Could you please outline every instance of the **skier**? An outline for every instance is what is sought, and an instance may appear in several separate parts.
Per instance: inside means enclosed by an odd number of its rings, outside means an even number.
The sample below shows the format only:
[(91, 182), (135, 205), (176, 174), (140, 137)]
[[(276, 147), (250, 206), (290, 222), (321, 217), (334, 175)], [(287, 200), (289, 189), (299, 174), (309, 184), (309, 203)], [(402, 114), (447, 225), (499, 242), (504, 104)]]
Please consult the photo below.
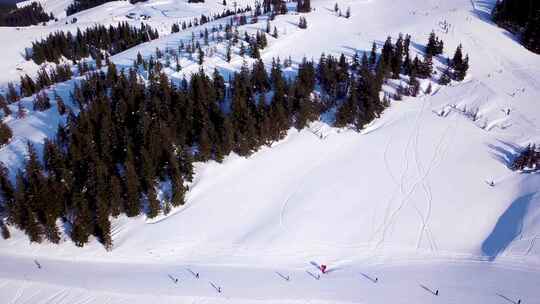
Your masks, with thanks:
[(199, 273), (197, 272), (195, 276), (198, 280), (199, 278)]
[(327, 266), (323, 264), (320, 266), (321, 273), (322, 272), (324, 275), (326, 272)]
[(435, 293), (436, 296), (440, 295), (439, 294), (439, 290), (437, 289)]
[(378, 277), (375, 278), (375, 283), (379, 282), (378, 281)]

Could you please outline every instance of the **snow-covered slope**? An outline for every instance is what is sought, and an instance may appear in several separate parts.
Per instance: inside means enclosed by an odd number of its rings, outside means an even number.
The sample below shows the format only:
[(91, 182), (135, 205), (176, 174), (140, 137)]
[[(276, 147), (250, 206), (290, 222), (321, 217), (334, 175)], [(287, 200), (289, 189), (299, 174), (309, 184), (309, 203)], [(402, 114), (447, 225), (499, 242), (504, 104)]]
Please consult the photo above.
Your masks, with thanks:
[[(0, 69), (5, 72), (0, 75), (0, 87), (4, 87), (9, 81), (18, 81), (20, 76), (27, 74), (35, 76), (39, 67), (33, 62), (24, 60), (24, 49), (33, 47), (31, 43), (59, 30), (76, 32), (77, 28), (84, 29), (96, 24), (115, 25), (121, 22), (127, 22), (134, 26), (139, 26), (143, 22), (158, 30), (160, 35), (170, 34), (172, 24), (184, 21), (189, 22), (195, 18), (200, 18), (201, 14), (209, 15), (221, 13), (226, 9), (243, 8), (255, 2), (251, 0), (230, 1), (226, 6), (222, 5), (222, 1), (214, 0), (209, 0), (202, 4), (198, 3), (192, 4), (182, 0), (151, 0), (130, 5), (129, 1), (112, 1), (97, 7), (82, 11), (68, 17), (65, 16), (65, 10), (73, 0), (40, 0), (46, 12), (51, 12), (60, 20), (56, 22), (50, 21), (46, 26), (40, 25), (25, 27), (0, 27), (0, 44), (2, 48), (2, 60), (0, 60)], [(18, 2), (18, 6), (26, 5), (34, 1)], [(73, 18), (77, 19), (77, 23), (72, 23)]]
[[(68, 240), (59, 246), (28, 244), (27, 238), (16, 230), (10, 240), (0, 240), (0, 299), (14, 303), (145, 302), (246, 303), (331, 303), (518, 303), (540, 303), (537, 287), (540, 283), (540, 174), (519, 174), (508, 169), (509, 162), (520, 146), (540, 141), (540, 82), (540, 58), (521, 47), (510, 34), (490, 23), (488, 13), (494, 1), (449, 0), (405, 0), (338, 1), (341, 8), (351, 7), (352, 18), (338, 18), (332, 11), (335, 1), (312, 1), (313, 12), (307, 14), (308, 30), (297, 29), (298, 15), (278, 16), (274, 22), (281, 34), (261, 53), (264, 60), (291, 55), (296, 63), (304, 56), (318, 58), (321, 53), (347, 53), (369, 50), (372, 42), (402, 33), (412, 34), (414, 51), (420, 51), (432, 29), (445, 41), (448, 54), (461, 42), (471, 58), (470, 76), (462, 83), (435, 89), (431, 95), (396, 102), (361, 134), (346, 130), (336, 130), (319, 121), (301, 132), (292, 129), (286, 139), (246, 159), (231, 155), (222, 163), (197, 163), (195, 179), (188, 194), (186, 206), (159, 220), (121, 218), (114, 221), (113, 252), (107, 252), (95, 241), (80, 250)], [(192, 35), (188, 32), (169, 35), (112, 57), (118, 65), (129, 65), (138, 53), (148, 56), (157, 48), (174, 47)], [(35, 115), (27, 120), (8, 122), (21, 139), (42, 140), (48, 119), (56, 115), (54, 109), (37, 124)], [(86, 12), (89, 21), (104, 18), (109, 7), (123, 16), (129, 3), (110, 3)], [(242, 64), (240, 59), (227, 63), (218, 56), (207, 60), (206, 65), (230, 72)], [(9, 145), (0, 151), (1, 161), (21, 159), (21, 152)], [(332, 271), (317, 281), (315, 263), (327, 263)], [(214, 8), (211, 2), (183, 16), (193, 16)], [(183, 74), (199, 69), (195, 62), (185, 61)], [(30, 38), (40, 35), (31, 28), (22, 30)], [(137, 5), (135, 9), (152, 9), (151, 1)], [(38, 31), (48, 31), (65, 25), (51, 25)], [(439, 25), (445, 22), (450, 24), (448, 32)], [(198, 280), (187, 269), (201, 273)], [(1, 60), (9, 72), (12, 63)], [(171, 8), (188, 4), (168, 3)], [(0, 40), (10, 35), (0, 31)], [(265, 27), (263, 23), (245, 28)], [(470, 112), (479, 113), (473, 121)], [(212, 284), (223, 291), (218, 294)], [(37, 269), (34, 259), (43, 267)]]

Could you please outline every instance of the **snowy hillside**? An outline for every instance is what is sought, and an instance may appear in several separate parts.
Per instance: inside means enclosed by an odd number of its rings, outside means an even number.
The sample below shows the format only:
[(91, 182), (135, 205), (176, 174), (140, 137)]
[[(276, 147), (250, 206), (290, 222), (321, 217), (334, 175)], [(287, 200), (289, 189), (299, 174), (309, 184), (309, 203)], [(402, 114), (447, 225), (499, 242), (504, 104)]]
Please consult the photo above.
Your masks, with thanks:
[[(519, 150), (530, 143), (540, 143), (540, 57), (524, 49), (510, 33), (493, 25), (488, 15), (495, 0), (371, 0), (337, 1), (343, 10), (350, 6), (352, 15), (349, 19), (338, 17), (333, 10), (335, 1), (313, 0), (307, 30), (299, 30), (297, 13), (277, 16), (273, 23), (279, 31), (279, 39), (269, 38), (269, 46), (260, 52), (268, 68), (273, 57), (292, 58), (293, 66), (284, 71), (292, 75), (303, 57), (318, 59), (323, 54), (369, 52), (374, 41), (380, 46), (388, 35), (409, 34), (413, 37), (411, 52), (421, 54), (432, 29), (445, 41), (445, 57), (461, 43), (471, 59), (470, 71), (465, 81), (447, 86), (434, 85), (432, 93), (393, 102), (383, 114), (359, 134), (351, 130), (332, 128), (323, 121), (313, 122), (307, 130), (291, 129), (285, 139), (246, 158), (231, 154), (222, 162), (196, 163), (194, 179), (186, 196), (186, 205), (156, 219), (119, 217), (113, 220), (113, 251), (107, 251), (95, 239), (81, 249), (67, 239), (59, 245), (30, 243), (23, 232), (13, 229), (10, 240), (0, 239), (0, 302), (5, 303), (261, 303), (520, 303), (540, 303), (540, 175), (515, 172), (508, 167)], [(140, 21), (125, 16), (151, 16), (145, 22), (158, 29), (162, 38), (137, 46), (110, 58), (120, 67), (130, 67), (139, 53), (146, 58), (159, 49), (176, 49), (205, 26), (169, 34), (172, 23), (224, 10), (220, 0), (195, 5), (180, 1), (151, 0), (133, 5), (126, 1), (111, 2), (74, 15), (79, 22), (69, 25), (60, 13), (71, 1), (41, 0), (45, 8), (62, 18), (45, 26), (0, 29), (2, 50), (0, 86), (19, 79), (19, 74), (35, 74), (39, 66), (20, 55), (35, 40), (53, 31), (124, 21), (139, 25)], [(13, 170), (22, 165), (26, 140), (41, 145), (45, 137), (51, 137), (62, 119), (54, 108), (43, 113), (30, 111), (24, 120), (5, 119), (14, 132), (14, 139), (0, 150), (0, 160)], [(224, 44), (216, 45), (216, 55), (203, 63), (209, 72), (216, 68), (226, 77), (241, 67), (243, 59), (237, 56), (227, 63)], [(174, 82), (200, 69), (195, 59), (182, 58), (182, 71), (166, 70)], [(54, 86), (67, 99), (74, 80)], [(265, 28), (265, 21), (241, 27), (250, 32)], [(318, 265), (327, 264), (331, 272), (319, 276)]]

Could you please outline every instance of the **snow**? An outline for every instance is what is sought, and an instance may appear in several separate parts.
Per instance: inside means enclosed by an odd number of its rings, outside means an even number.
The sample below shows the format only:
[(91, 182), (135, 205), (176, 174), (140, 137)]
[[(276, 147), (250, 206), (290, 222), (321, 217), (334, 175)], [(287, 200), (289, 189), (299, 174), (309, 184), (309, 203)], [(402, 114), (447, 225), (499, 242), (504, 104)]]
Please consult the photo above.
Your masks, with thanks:
[[(291, 57), (296, 64), (304, 57), (318, 59), (321, 53), (334, 54), (369, 50), (373, 41), (382, 44), (387, 35), (412, 34), (412, 50), (420, 53), (432, 28), (445, 42), (446, 57), (461, 43), (471, 59), (471, 73), (464, 82), (435, 88), (432, 94), (396, 102), (360, 134), (347, 130), (338, 130), (318, 121), (303, 131), (290, 130), (287, 138), (246, 158), (231, 155), (222, 163), (197, 163), (186, 205), (157, 220), (117, 218), (113, 222), (113, 251), (107, 252), (95, 239), (81, 250), (65, 239), (60, 245), (30, 244), (22, 233), (12, 229), (12, 239), (0, 241), (0, 301), (8, 303), (185, 303), (504, 303), (540, 303), (537, 287), (540, 283), (540, 175), (514, 172), (507, 167), (517, 151), (528, 143), (540, 141), (540, 109), (538, 105), (540, 57), (525, 50), (512, 36), (489, 21), (487, 13), (494, 1), (446, 0), (412, 0), (399, 2), (388, 0), (338, 1), (341, 10), (351, 7), (351, 19), (339, 18), (332, 11), (335, 1), (313, 0), (314, 11), (306, 15), (308, 30), (297, 29), (298, 15), (279, 16), (272, 23), (281, 32), (278, 39), (269, 38), (269, 47), (260, 52), (267, 65), (273, 57)], [(156, 26), (192, 17), (211, 10), (221, 11), (219, 2), (191, 5), (180, 1), (151, 1), (134, 5), (117, 1), (78, 14), (80, 25), (53, 24), (20, 29), (0, 28), (3, 76), (0, 81), (17, 80), (16, 63), (34, 70), (33, 63), (21, 63), (21, 48), (46, 32), (100, 22), (116, 22), (130, 11), (153, 14), (147, 23)], [(49, 112), (32, 113), (24, 120), (5, 118), (17, 137), (0, 151), (0, 160), (16, 169), (21, 163), (26, 139), (38, 144), (47, 136), (52, 136), (60, 119), (54, 106)], [(130, 65), (138, 52), (148, 57), (158, 48), (175, 48), (182, 39), (191, 40), (191, 30), (163, 37), (111, 57), (120, 66)], [(217, 45), (218, 55), (205, 61), (206, 70), (216, 67), (225, 73), (237, 70), (243, 62), (236, 54), (231, 64), (223, 60), (224, 44)], [(185, 59), (181, 73), (169, 72), (178, 79), (199, 69), (195, 61)], [(329, 264), (330, 273), (316, 280), (306, 272), (318, 273), (312, 262)], [(243, 26), (240, 33), (266, 27), (263, 19), (257, 24)], [(62, 94), (68, 94), (70, 82), (55, 87)], [(450, 25), (448, 34), (438, 25), (446, 20)], [(187, 268), (201, 273), (200, 279), (194, 278)], [(160, 10), (175, 17), (158, 16)], [(223, 289), (218, 294), (210, 283)], [(38, 260), (43, 267), (39, 270), (33, 260)], [(168, 275), (180, 280), (175, 284)], [(291, 278), (287, 282), (278, 273)], [(430, 293), (438, 289), (439, 297)]]

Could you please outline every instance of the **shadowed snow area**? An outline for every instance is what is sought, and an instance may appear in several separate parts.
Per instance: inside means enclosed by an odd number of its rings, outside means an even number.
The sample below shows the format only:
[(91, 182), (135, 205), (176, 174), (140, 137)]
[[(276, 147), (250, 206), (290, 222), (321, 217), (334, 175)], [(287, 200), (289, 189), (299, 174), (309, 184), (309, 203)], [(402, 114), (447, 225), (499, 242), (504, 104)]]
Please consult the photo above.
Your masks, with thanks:
[(489, 237), (486, 239), (482, 245), (482, 252), (492, 260), (507, 248), (515, 239), (519, 238), (522, 232), (524, 219), (529, 209), (530, 204), (534, 198), (534, 194), (528, 194), (515, 200), (505, 212), (501, 215)]
[[(337, 1), (343, 10), (351, 6), (352, 18), (338, 18), (332, 11), (335, 1), (312, 0), (313, 12), (307, 14), (308, 29), (297, 29), (298, 15), (277, 16), (273, 23), (280, 31), (278, 39), (269, 39), (269, 46), (260, 52), (267, 65), (275, 57), (291, 57), (296, 64), (305, 56), (317, 60), (322, 52), (333, 54), (344, 52), (347, 56), (370, 49), (373, 40), (381, 44), (388, 35), (409, 34), (413, 37), (412, 52), (421, 52), (432, 29), (445, 41), (445, 56), (450, 56), (460, 42), (471, 59), (470, 74), (464, 82), (434, 89), (432, 94), (397, 101), (360, 134), (347, 130), (338, 130), (318, 121), (303, 131), (290, 130), (287, 138), (244, 159), (231, 154), (223, 163), (197, 163), (185, 206), (174, 210), (166, 217), (149, 220), (142, 216), (132, 219), (121, 217), (112, 221), (114, 249), (109, 253), (95, 240), (80, 249), (67, 239), (59, 245), (30, 244), (22, 232), (12, 229), (12, 239), (0, 241), (0, 303), (318, 303), (519, 303), (540, 303), (540, 174), (522, 174), (508, 169), (519, 148), (540, 140), (540, 56), (528, 52), (508, 33), (492, 24), (488, 13), (495, 1), (447, 0), (405, 0)], [(221, 12), (221, 1), (190, 5), (183, 1), (150, 1), (133, 5), (123, 1), (113, 2), (77, 14), (81, 26), (122, 21), (129, 12), (152, 14), (147, 22), (166, 34), (172, 23), (210, 11)], [(59, 29), (75, 29), (77, 25), (65, 25), (63, 20), (56, 24), (17, 29), (0, 28), (2, 50), (0, 84), (19, 79), (18, 67), (31, 74), (37, 70), (35, 64), (22, 60), (20, 53), (36, 38)], [(38, 114), (31, 111), (26, 119), (6, 121), (14, 132), (14, 140), (0, 150), (0, 159), (13, 170), (21, 166), (27, 139), (39, 146), (45, 137), (53, 135), (60, 118), (54, 108)], [(174, 47), (192, 38), (190, 30), (168, 35), (111, 57), (120, 67), (130, 66), (138, 53), (149, 57), (157, 48)], [(205, 70), (217, 68), (225, 74), (238, 70), (243, 61), (236, 58), (229, 64), (220, 56), (205, 59)], [(182, 72), (167, 71), (174, 81), (199, 69), (199, 65), (185, 60)], [(57, 91), (67, 97), (73, 82), (56, 85)], [(43, 0), (45, 7), (68, 5), (68, 0)], [(311, 262), (328, 265), (330, 272), (321, 276)], [(252, 31), (267, 26), (262, 23), (240, 28)], [(450, 26), (446, 32), (440, 26), (445, 20)], [(295, 74), (294, 66), (284, 72)], [(471, 120), (470, 110), (479, 114)], [(200, 273), (198, 280), (191, 271)]]

